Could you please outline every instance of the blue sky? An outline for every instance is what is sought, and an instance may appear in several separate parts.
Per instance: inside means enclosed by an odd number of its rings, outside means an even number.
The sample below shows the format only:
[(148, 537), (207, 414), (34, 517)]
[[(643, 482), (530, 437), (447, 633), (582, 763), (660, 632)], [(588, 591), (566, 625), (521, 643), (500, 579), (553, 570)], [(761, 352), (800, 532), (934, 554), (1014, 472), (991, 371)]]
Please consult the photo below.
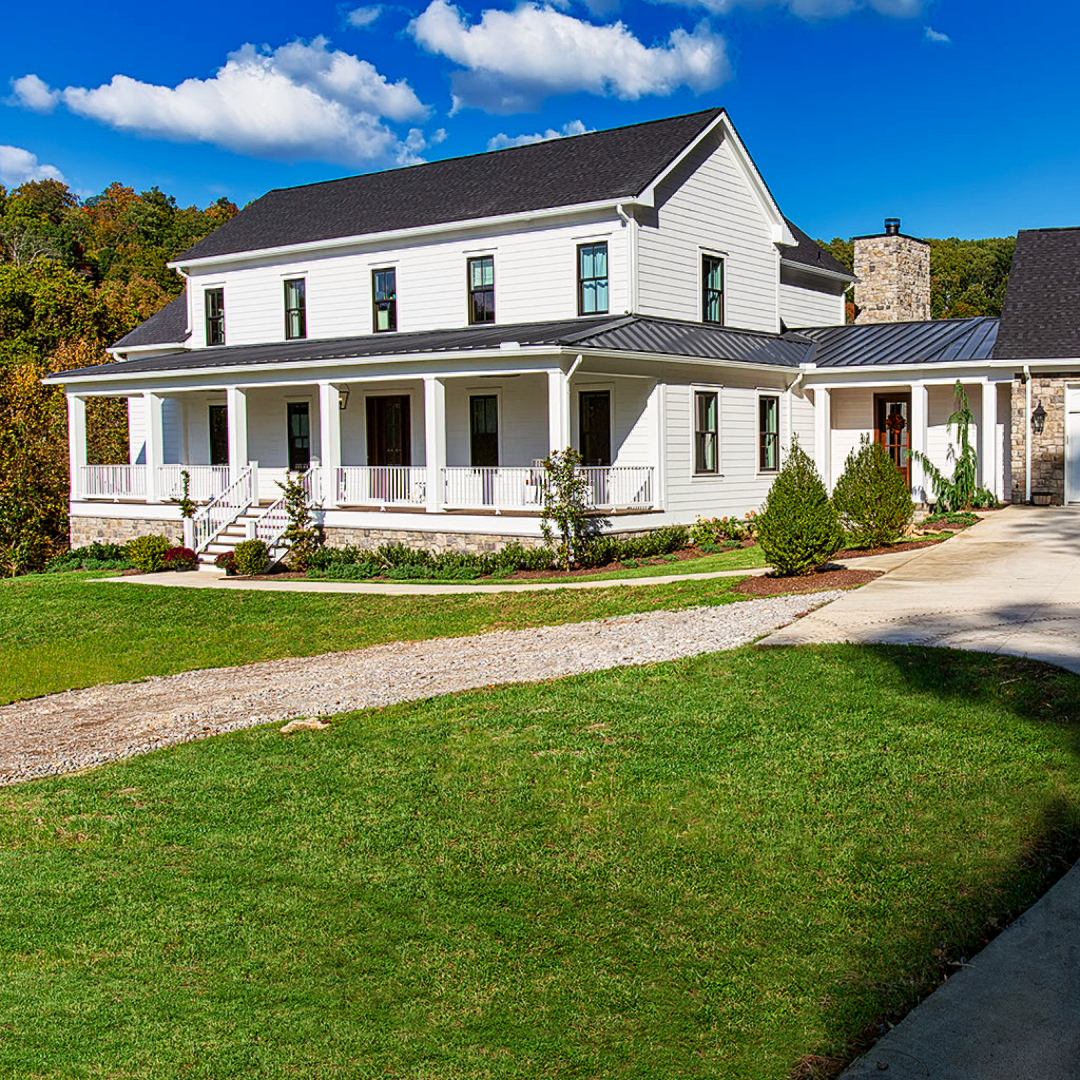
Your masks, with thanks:
[(1080, 90), (1075, 74), (1080, 5), (1032, 0), (1021, 6), (999, 0), (577, 0), (516, 4), (502, 0), (456, 6), (445, 0), (383, 5), (327, 2), (195, 5), (180, 19), (175, 8), (114, 0), (104, 9), (60, 2), (43, 12), (25, 3), (6, 9), (0, 60), (0, 183), (59, 173), (84, 196), (116, 179), (140, 189), (156, 184), (188, 205), (227, 195), (242, 204), (266, 190), (415, 161), (477, 152), (515, 139), (624, 124), (719, 105), (726, 107), (785, 212), (815, 236), (876, 232), (884, 215), (901, 215), (905, 232), (930, 236), (997, 236), (1025, 227), (1080, 224)]

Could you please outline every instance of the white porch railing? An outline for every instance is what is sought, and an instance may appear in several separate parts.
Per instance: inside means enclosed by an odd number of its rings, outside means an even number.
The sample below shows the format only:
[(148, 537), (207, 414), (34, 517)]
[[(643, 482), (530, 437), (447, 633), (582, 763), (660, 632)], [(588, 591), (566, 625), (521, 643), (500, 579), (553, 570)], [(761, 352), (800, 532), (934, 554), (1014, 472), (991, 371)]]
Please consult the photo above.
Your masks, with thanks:
[(79, 492), (81, 497), (89, 499), (145, 499), (147, 494), (146, 479), (146, 467), (142, 465), (95, 465), (81, 467), (79, 471)]
[[(444, 505), (449, 509), (480, 509), (541, 511), (547, 480), (542, 466), (520, 467), (448, 468), (444, 470)], [(634, 467), (592, 467), (584, 469), (588, 490), (588, 503), (592, 509), (648, 509), (654, 506), (654, 469), (650, 466)]]
[(186, 470), (190, 477), (190, 498), (197, 502), (208, 502), (218, 497), (229, 485), (229, 466), (214, 466), (171, 464), (158, 467), (158, 495), (162, 501), (180, 500), (183, 493), (182, 472)]
[[(249, 539), (263, 540), (271, 554), (280, 546), (289, 521), (284, 494), (264, 511), (249, 527)], [(320, 483), (321, 471), (318, 466), (313, 466), (298, 477), (304, 486), (308, 506), (314, 505), (320, 498), (321, 487)]]
[(231, 524), (257, 500), (257, 470), (253, 462), (241, 469), (235, 480), (219, 495), (196, 513), (190, 524), (191, 540), (190, 546), (197, 552), (203, 551), (214, 539), (221, 530)]
[(371, 505), (386, 506), (425, 506), (427, 490), (427, 469), (423, 467), (399, 466), (344, 466), (336, 469), (335, 501), (340, 505), (363, 506)]

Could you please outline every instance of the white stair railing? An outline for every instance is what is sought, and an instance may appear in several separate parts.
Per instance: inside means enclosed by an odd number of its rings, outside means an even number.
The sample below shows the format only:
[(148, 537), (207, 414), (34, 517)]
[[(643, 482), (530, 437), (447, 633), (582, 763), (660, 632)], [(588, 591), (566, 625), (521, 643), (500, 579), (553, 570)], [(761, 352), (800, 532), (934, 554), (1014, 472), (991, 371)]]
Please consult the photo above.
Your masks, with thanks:
[(257, 463), (251, 462), (241, 470), (235, 479), (220, 495), (198, 511), (191, 520), (190, 526), (191, 540), (190, 545), (197, 553), (203, 551), (223, 529), (231, 524), (257, 500)]
[[(281, 547), (284, 534), (289, 524), (289, 519), (286, 504), (286, 498), (283, 496), (277, 500), (249, 525), (248, 538), (262, 540), (271, 554)], [(304, 487), (307, 507), (314, 506), (320, 498), (320, 469), (316, 466), (312, 466), (298, 477)]]

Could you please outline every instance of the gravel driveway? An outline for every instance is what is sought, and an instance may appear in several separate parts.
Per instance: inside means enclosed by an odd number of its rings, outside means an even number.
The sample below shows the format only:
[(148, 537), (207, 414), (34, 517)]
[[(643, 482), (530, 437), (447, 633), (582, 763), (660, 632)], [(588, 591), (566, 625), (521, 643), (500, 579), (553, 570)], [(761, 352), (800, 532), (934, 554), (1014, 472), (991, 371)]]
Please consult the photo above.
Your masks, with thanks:
[(575, 624), (377, 646), (359, 650), (205, 670), (65, 692), (0, 707), (0, 785), (75, 770), (207, 736), (289, 718), (332, 714), (504, 683), (536, 681), (625, 665), (650, 663), (738, 647), (792, 621), (798, 615), (844, 594), (826, 591), (812, 596), (781, 597), (673, 612), (661, 611)]

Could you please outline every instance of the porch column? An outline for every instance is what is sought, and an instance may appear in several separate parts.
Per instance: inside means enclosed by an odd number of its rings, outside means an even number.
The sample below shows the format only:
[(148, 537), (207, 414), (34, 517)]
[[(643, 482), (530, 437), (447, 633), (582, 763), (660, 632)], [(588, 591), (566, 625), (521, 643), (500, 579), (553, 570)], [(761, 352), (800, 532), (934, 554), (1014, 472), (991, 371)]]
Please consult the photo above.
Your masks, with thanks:
[(440, 513), (443, 505), (443, 472), (446, 466), (445, 381), (432, 375), (424, 378), (425, 448), (427, 474), (426, 511), (430, 513)]
[(819, 474), (827, 490), (831, 491), (831, 391), (821, 386), (814, 388), (814, 416), (815, 460)]
[(226, 390), (230, 483), (234, 482), (248, 462), (248, 432), (246, 391), (234, 386), (228, 386)]
[(569, 378), (560, 370), (548, 370), (549, 446), (551, 450), (565, 450), (571, 444)]
[(146, 487), (146, 500), (151, 503), (160, 502), (159, 487), (159, 468), (163, 463), (163, 397), (147, 390), (144, 394), (146, 430), (145, 449)]
[[(909, 435), (911, 450), (923, 454), (927, 452), (928, 404), (928, 389), (925, 383), (914, 381), (911, 385), (911, 427)], [(913, 457), (911, 461), (911, 485), (913, 496), (917, 502), (926, 503), (925, 474), (922, 462)]]
[(980, 484), (993, 492), (1000, 498), (1002, 493), (998, 489), (997, 452), (997, 383), (984, 380), (981, 385), (981, 413), (979, 427), (979, 464)]
[(82, 469), (87, 463), (86, 416), (86, 398), (68, 393), (67, 398), (68, 422), (70, 483), (70, 499), (75, 502), (83, 497), (83, 480)]
[(323, 507), (336, 507), (338, 490), (337, 471), (341, 463), (341, 430), (339, 392), (336, 386), (328, 382), (319, 382), (320, 437), (322, 474), (321, 490)]

